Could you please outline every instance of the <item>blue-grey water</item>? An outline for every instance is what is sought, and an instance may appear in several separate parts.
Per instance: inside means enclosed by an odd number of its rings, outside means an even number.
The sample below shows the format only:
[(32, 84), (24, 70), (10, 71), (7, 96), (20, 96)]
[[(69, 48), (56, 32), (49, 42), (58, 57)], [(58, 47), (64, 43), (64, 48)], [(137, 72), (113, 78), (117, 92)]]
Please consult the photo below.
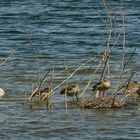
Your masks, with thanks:
[[(65, 67), (64, 63), (67, 65), (69, 74), (81, 65), (87, 60), (93, 57), (98, 60), (95, 60), (86, 65), (71, 78), (69, 82), (78, 82), (81, 89), (86, 85), (93, 73), (100, 60), (101, 55), (106, 48), (108, 29), (103, 21), (107, 21), (107, 13), (101, 0), (81, 0), (77, 1), (73, 0), (23, 0), (0, 0), (0, 87), (6, 89), (6, 95), (0, 99), (0, 139), (5, 140), (22, 140), (27, 139), (38, 140), (53, 139), (51, 140), (68, 139), (72, 140), (81, 139), (114, 140), (129, 140), (140, 139), (140, 113), (134, 114), (138, 110), (139, 106), (132, 106), (128, 108), (116, 109), (94, 110), (96, 109), (86, 110), (82, 110), (78, 108), (72, 108), (64, 109), (64, 97), (58, 94), (61, 87), (56, 90), (54, 96), (54, 105), (52, 110), (48, 111), (44, 105), (33, 109), (23, 104), (24, 100), (28, 97), (32, 90), (32, 88), (37, 88), (37, 74), (38, 72), (41, 79), (50, 68), (51, 70), (48, 76), (48, 79), (53, 78), (53, 82), (52, 86), (54, 87), (63, 81), (66, 77)], [(129, 71), (135, 71), (137, 72), (133, 80), (140, 80), (139, 74), (140, 66), (140, 26), (140, 0), (125, 0), (124, 6), (125, 16), (125, 40), (126, 44), (125, 51), (125, 62), (129, 59), (133, 52), (134, 48), (136, 48), (133, 58), (129, 62), (126, 68), (126, 78), (130, 74)], [(121, 33), (112, 51), (109, 63), (110, 65), (110, 77), (115, 84), (120, 71), (120, 64), (122, 53), (124, 40), (123, 39), (124, 35)], [(109, 11), (116, 22), (113, 28), (115, 41), (122, 28), (122, 19), (120, 15), (122, 14), (120, 1), (111, 0)], [(85, 94), (92, 94), (91, 88), (92, 83)], [(97, 72), (97, 76), (94, 77), (95, 81), (99, 81), (99, 72)], [(54, 72), (51, 71), (54, 67)]]

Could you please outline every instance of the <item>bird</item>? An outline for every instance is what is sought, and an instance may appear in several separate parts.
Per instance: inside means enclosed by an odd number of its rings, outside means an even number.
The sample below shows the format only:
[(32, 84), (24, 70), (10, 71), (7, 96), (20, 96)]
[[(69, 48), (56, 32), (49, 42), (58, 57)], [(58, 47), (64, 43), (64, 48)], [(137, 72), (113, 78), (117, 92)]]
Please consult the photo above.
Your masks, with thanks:
[(78, 94), (80, 90), (78, 85), (77, 84), (74, 84), (70, 85), (64, 88), (60, 91), (60, 94), (66, 94), (68, 96), (72, 97), (76, 96), (78, 102), (78, 99), (79, 101), (77, 94), (78, 96)]
[(140, 86), (136, 91), (137, 95), (140, 96)]
[(0, 88), (0, 97), (4, 96), (5, 94), (5, 93), (4, 89)]
[(35, 90), (35, 93), (34, 91), (30, 98), (35, 97), (33, 96), (37, 96), (41, 98), (42, 98), (46, 96), (47, 97), (51, 95), (52, 93), (52, 89), (49, 87), (45, 87), (47, 88), (39, 89)]
[(136, 97), (140, 97), (140, 84), (136, 81), (132, 82), (130, 82), (126, 85), (123, 86), (122, 90), (125, 95), (125, 97), (132, 96)]
[(96, 94), (96, 98), (99, 98), (100, 95), (98, 94), (101, 92), (103, 92), (103, 97), (105, 93), (110, 87), (111, 86), (111, 82), (109, 80), (105, 79), (102, 81), (97, 83), (93, 86), (92, 91), (97, 91)]

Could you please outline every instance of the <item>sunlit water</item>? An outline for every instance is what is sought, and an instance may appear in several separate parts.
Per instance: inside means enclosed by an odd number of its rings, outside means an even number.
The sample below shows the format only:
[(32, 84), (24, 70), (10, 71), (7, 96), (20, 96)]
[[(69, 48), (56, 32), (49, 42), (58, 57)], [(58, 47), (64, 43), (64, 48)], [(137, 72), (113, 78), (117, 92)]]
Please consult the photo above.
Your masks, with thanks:
[[(133, 139), (140, 139), (140, 122), (140, 113), (134, 114), (138, 111), (138, 106), (120, 109), (90, 110), (82, 110), (78, 108), (64, 109), (64, 98), (58, 94), (61, 87), (56, 90), (53, 109), (49, 112), (45, 106), (43, 106), (33, 109), (27, 106), (22, 105), (24, 98), (28, 96), (32, 89), (37, 86), (37, 68), (39, 63), (39, 68), (40, 78), (43, 78), (43, 76), (49, 69), (54, 67), (54, 76), (53, 87), (54, 87), (65, 79), (66, 75), (64, 61), (69, 69), (71, 66), (70, 73), (77, 68), (84, 62), (92, 57), (96, 57), (97, 61), (92, 61), (86, 65), (71, 78), (69, 82), (78, 82), (82, 90), (83, 88), (91, 76), (97, 65), (100, 57), (105, 48), (107, 35), (107, 29), (103, 21), (105, 18), (105, 10), (102, 1), (91, 0), (83, 1), (82, 0), (78, 1), (71, 0), (69, 1), (51, 0), (46, 1), (42, 0), (29, 0), (21, 1), (0, 0), (0, 58), (1, 64), (6, 58), (7, 60), (4, 64), (0, 66), (0, 86), (6, 90), (6, 95), (0, 101), (0, 139), (11, 139), (16, 140), (31, 139), (36, 140), (51, 139), (55, 140), (64, 139), (76, 140), (77, 139), (96, 139), (100, 140), (117, 139)], [(140, 64), (139, 60), (140, 56), (140, 47), (139, 49), (140, 35), (140, 15), (139, 0), (125, 0), (125, 6), (126, 44), (125, 54), (126, 60), (130, 57), (135, 47), (137, 49), (127, 67), (128, 71), (132, 69), (137, 72), (137, 73), (133, 80), (140, 80), (139, 75)], [(110, 60), (111, 77), (114, 82), (119, 73), (120, 61), (122, 49), (122, 40), (123, 36), (122, 33), (116, 45), (112, 52)], [(112, 7), (115, 12), (119, 14), (120, 6), (118, 2), (112, 2)], [(117, 33), (121, 30), (118, 27), (122, 21), (118, 15)], [(91, 88), (92, 84), (87, 91), (86, 94), (92, 94)], [(97, 72), (97, 76), (94, 77), (97, 82), (99, 79), (99, 72)], [(96, 12), (98, 12), (103, 18), (99, 17)], [(51, 70), (49, 77), (53, 75)], [(35, 54), (37, 54), (38, 59), (36, 59)]]

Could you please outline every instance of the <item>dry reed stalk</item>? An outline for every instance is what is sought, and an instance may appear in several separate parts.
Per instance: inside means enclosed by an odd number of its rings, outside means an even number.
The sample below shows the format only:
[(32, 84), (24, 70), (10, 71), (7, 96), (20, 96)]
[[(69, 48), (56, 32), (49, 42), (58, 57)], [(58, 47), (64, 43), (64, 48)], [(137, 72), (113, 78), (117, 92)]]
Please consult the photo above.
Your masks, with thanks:
[[(91, 9), (92, 12), (95, 13), (102, 21), (105, 24), (106, 27), (110, 27), (110, 26), (108, 26), (108, 22), (106, 20), (103, 19), (103, 17), (99, 13), (98, 11), (94, 9), (95, 8), (88, 5), (85, 5), (88, 6)], [(114, 48), (122, 32), (122, 31), (120, 31), (115, 39), (114, 43), (113, 43), (112, 47), (110, 48), (110, 50)], [(107, 8), (107, 5), (105, 1), (103, 2), (105, 6), (104, 7), (106, 7), (106, 9), (109, 9)], [(109, 13), (109, 10), (106, 10), (109, 16), (110, 17), (111, 17)], [(109, 24), (112, 25), (112, 28), (113, 28), (113, 21), (112, 20), (110, 20), (112, 22), (112, 24)], [(115, 17), (114, 19), (116, 23)], [(114, 15), (116, 17), (116, 15)], [(114, 9), (113, 10), (114, 11)], [(111, 18), (110, 18), (111, 19)], [(114, 26), (115, 27), (115, 26)]]
[[(109, 64), (108, 62), (111, 50), (110, 47), (110, 43), (112, 32), (113, 25), (111, 16), (109, 10), (107, 6), (107, 2), (104, 0), (103, 1), (103, 3), (108, 17), (109, 21), (109, 25), (107, 24), (108, 22), (105, 21), (101, 16), (101, 15), (92, 8), (90, 6), (90, 9), (94, 11), (96, 13), (98, 14), (97, 15), (101, 18), (104, 23), (105, 23), (106, 27), (109, 27), (109, 31), (107, 39), (107, 43), (105, 52), (103, 53), (106, 55), (105, 60), (104, 67), (99, 81), (102, 81), (103, 77), (105, 76), (106, 68), (109, 68), (107, 69), (108, 73), (108, 78), (110, 73), (109, 67), (110, 69)], [(113, 48), (117, 42), (118, 39), (120, 35), (120, 32), (116, 40), (115, 41), (114, 45), (111, 47)]]
[(102, 20), (106, 27), (108, 27), (108, 25), (106, 21), (107, 20), (104, 20), (97, 10), (94, 9), (94, 7), (92, 7), (89, 5), (88, 5), (84, 4), (89, 7), (93, 13), (94, 13)]
[[(100, 80), (101, 82), (104, 76), (105, 76), (107, 65), (109, 66), (108, 59), (109, 61), (110, 49), (110, 43), (112, 31), (112, 20), (107, 6), (106, 2), (103, 0), (104, 5), (106, 12), (108, 16), (109, 22), (109, 26), (108, 25), (107, 23), (101, 16), (98, 12), (96, 12), (99, 17), (101, 18), (104, 23), (105, 23), (106, 27), (109, 27), (109, 32), (108, 34), (107, 41), (106, 49), (104, 53), (104, 60), (105, 60), (103, 69), (101, 74), (99, 82)], [(90, 7), (93, 11), (94, 10), (95, 13), (95, 10)], [(108, 72), (109, 74), (109, 69)]]
[[(35, 48), (33, 48), (35, 59), (37, 63), (37, 67), (36, 71), (37, 69), (36, 73), (37, 71), (37, 76), (38, 86), (39, 88), (40, 82), (40, 71), (39, 67), (40, 69), (39, 65), (38, 54)], [(41, 94), (39, 89), (39, 101), (41, 98)]]
[(9, 56), (0, 63), (0, 67), (6, 63), (13, 55), (16, 51), (16, 49), (12, 51)]
[(108, 78), (110, 73), (109, 67), (109, 63), (108, 62), (111, 50), (114, 48), (122, 32), (120, 32), (117, 36), (117, 37), (114, 42), (112, 46), (110, 46), (110, 42), (112, 37), (113, 21), (113, 20), (112, 18), (109, 10), (107, 1), (103, 0), (104, 7), (107, 15), (108, 19), (109, 22), (105, 21), (102, 17), (95, 9), (90, 6), (88, 6), (93, 12), (97, 14), (109, 29), (108, 37), (107, 38), (107, 42), (106, 49), (104, 53), (106, 56), (106, 58), (103, 70), (101, 75), (100, 80), (101, 81), (105, 74), (106, 70), (107, 67), (108, 74)]
[(100, 67), (103, 62), (105, 58), (104, 59), (104, 55), (103, 54), (102, 58), (96, 68), (90, 79), (87, 84), (84, 88), (84, 89), (80, 95), (82, 97), (85, 92), (89, 86), (91, 82), (92, 82), (94, 78), (96, 73)]
[[(123, 49), (122, 54), (121, 69), (119, 75), (119, 76), (116, 88), (113, 93), (112, 95), (114, 96), (113, 99), (112, 107), (113, 105), (115, 100), (118, 90), (120, 87), (121, 82), (124, 70), (125, 70), (124, 64), (125, 58), (124, 56), (125, 52), (125, 44), (126, 46), (125, 37), (125, 19), (124, 14), (125, 16), (124, 11), (123, 9), (122, 11), (123, 7), (121, 10), (122, 24), (123, 39)], [(125, 5), (120, 6), (122, 7)]]
[[(50, 93), (46, 93), (46, 95), (49, 94), (46, 99), (47, 103), (47, 108), (50, 109), (51, 109), (53, 101), (52, 102), (53, 98), (53, 95), (52, 90)], [(54, 78), (54, 74), (55, 68), (53, 65), (52, 69), (52, 73), (51, 80), (49, 86), (51, 90), (52, 88)]]
[(108, 19), (109, 23), (108, 21), (108, 26), (109, 30), (108, 28), (108, 34), (106, 48), (104, 53), (105, 55), (105, 61), (103, 70), (100, 78), (100, 83), (105, 76), (107, 65), (108, 64), (109, 66), (108, 60), (109, 62), (110, 52), (110, 44), (112, 36), (113, 23), (112, 22), (112, 17), (111, 17), (109, 9), (107, 5), (108, 5), (107, 1), (103, 0), (103, 2), (105, 9)]
[[(67, 109), (68, 108), (67, 97), (67, 93), (68, 81), (66, 81), (65, 88), (66, 89), (65, 92), (65, 108)], [(64, 65), (67, 78), (69, 74), (68, 71), (68, 67), (67, 67), (65, 59), (64, 60)]]

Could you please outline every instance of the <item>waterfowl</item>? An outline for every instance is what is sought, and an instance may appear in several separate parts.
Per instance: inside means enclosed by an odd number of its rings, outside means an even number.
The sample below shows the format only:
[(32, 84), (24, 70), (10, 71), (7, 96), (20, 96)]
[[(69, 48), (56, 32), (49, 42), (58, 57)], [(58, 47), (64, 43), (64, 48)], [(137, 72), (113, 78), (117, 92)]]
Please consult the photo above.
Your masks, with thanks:
[(136, 82), (131, 82), (124, 86), (122, 89), (125, 95), (125, 97), (130, 96), (140, 97), (140, 84), (135, 81)]
[(60, 94), (65, 94), (65, 92), (68, 96), (72, 97), (76, 96), (77, 100), (79, 100), (77, 94), (78, 96), (78, 94), (80, 90), (78, 85), (77, 84), (74, 84), (70, 85), (64, 88), (60, 91)]
[(48, 96), (50, 96), (52, 92), (52, 89), (50, 87), (46, 87), (48, 88), (40, 89), (35, 92), (34, 93), (32, 96), (32, 97), (35, 96), (40, 96), (42, 98), (47, 95)]
[(140, 86), (136, 91), (137, 95), (140, 96)]
[(100, 95), (98, 94), (101, 92), (103, 92), (103, 97), (105, 93), (110, 87), (111, 86), (111, 82), (109, 80), (105, 79), (103, 81), (96, 83), (93, 87), (92, 91), (97, 91), (96, 94), (96, 98), (99, 98)]
[(5, 92), (1, 87), (0, 89), (0, 97), (2, 97), (5, 93)]

